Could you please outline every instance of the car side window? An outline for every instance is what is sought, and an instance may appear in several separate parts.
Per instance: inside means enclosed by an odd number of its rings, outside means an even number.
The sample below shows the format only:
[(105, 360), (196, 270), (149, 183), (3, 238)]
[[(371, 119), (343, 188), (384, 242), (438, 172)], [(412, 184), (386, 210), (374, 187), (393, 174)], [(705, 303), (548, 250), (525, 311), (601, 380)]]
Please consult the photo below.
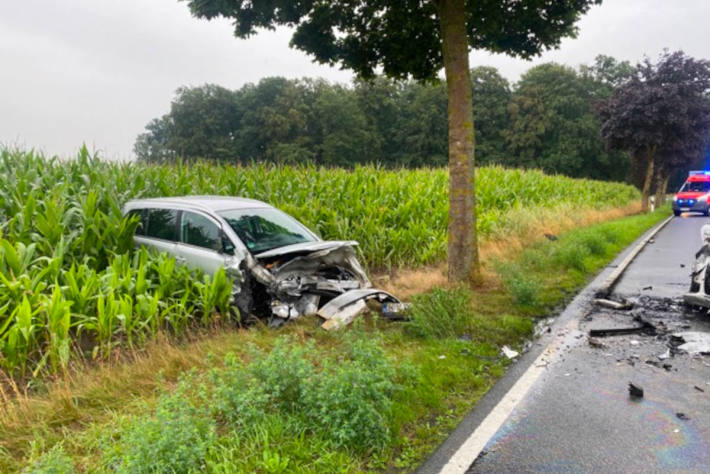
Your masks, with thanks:
[(141, 236), (146, 235), (147, 225), (147, 209), (134, 209), (129, 211), (127, 217), (132, 217), (136, 216), (139, 220), (135, 231), (135, 235)]
[(176, 240), (175, 235), (177, 215), (177, 211), (170, 209), (148, 209), (148, 226), (146, 234), (147, 236), (167, 240)]
[(187, 211), (183, 211), (182, 216), (180, 238), (181, 242), (216, 251), (220, 251), (222, 248), (221, 235), (219, 227), (209, 219), (199, 214)]

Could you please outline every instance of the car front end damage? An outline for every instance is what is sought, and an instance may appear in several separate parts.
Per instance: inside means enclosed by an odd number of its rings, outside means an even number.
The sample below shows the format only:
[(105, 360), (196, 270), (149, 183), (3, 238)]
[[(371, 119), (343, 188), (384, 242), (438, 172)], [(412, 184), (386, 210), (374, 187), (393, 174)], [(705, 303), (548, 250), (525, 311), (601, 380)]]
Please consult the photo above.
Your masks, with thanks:
[(695, 259), (692, 267), (690, 288), (688, 293), (684, 294), (683, 299), (686, 304), (692, 307), (706, 308), (710, 308), (710, 224), (706, 224), (701, 229), (701, 236), (702, 246), (695, 255)]
[(322, 327), (327, 330), (335, 329), (350, 322), (367, 308), (367, 301), (373, 300), (382, 303), (401, 303), (396, 297), (385, 291), (374, 289), (356, 255), (355, 248), (359, 243), (353, 241), (319, 241), (300, 243), (274, 249), (254, 255), (247, 253), (234, 259), (226, 270), (236, 283), (234, 291), (235, 303), (241, 314), (268, 319), (271, 325), (277, 326), (286, 321), (309, 315), (317, 315), (326, 320)]

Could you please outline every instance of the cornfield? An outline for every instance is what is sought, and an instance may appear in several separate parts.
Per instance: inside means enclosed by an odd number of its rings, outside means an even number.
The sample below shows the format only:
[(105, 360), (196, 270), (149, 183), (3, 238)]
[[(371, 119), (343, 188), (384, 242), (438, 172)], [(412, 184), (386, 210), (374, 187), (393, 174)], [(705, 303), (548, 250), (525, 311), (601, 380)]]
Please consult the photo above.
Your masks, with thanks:
[[(44, 371), (61, 372), (72, 358), (106, 358), (117, 345), (133, 347), (164, 329), (181, 335), (196, 325), (207, 326), (235, 316), (228, 307), (231, 285), (222, 271), (211, 279), (176, 266), (173, 258), (132, 250), (132, 236), (136, 223), (122, 218), (121, 207), (130, 198), (195, 194), (212, 194), (249, 197), (265, 201), (289, 213), (327, 239), (358, 239), (362, 258), (370, 267), (417, 266), (445, 258), (448, 200), (448, 178), (446, 169), (425, 169), (390, 171), (368, 166), (347, 170), (300, 166), (253, 165), (245, 168), (204, 162), (169, 165), (149, 165), (103, 162), (83, 148), (74, 160), (47, 159), (38, 153), (0, 149), (0, 324), (0, 367), (12, 376), (30, 377)], [(476, 190), (479, 213), (479, 231), (484, 236), (490, 233), (501, 216), (510, 210), (568, 205), (599, 209), (623, 206), (639, 197), (635, 189), (627, 185), (544, 175), (540, 172), (491, 167), (478, 169)]]

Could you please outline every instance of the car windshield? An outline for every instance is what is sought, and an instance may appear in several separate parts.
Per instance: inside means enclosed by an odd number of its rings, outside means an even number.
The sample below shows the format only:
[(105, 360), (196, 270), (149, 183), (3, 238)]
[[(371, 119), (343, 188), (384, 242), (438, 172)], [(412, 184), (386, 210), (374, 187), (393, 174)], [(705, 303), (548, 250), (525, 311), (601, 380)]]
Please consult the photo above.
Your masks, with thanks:
[(280, 247), (305, 242), (313, 242), (317, 240), (303, 225), (288, 215), (274, 208), (257, 208), (253, 209), (241, 209), (218, 212), (226, 221), (251, 252), (256, 254)]
[(693, 182), (687, 181), (683, 186), (679, 192), (710, 192), (710, 181), (691, 181)]

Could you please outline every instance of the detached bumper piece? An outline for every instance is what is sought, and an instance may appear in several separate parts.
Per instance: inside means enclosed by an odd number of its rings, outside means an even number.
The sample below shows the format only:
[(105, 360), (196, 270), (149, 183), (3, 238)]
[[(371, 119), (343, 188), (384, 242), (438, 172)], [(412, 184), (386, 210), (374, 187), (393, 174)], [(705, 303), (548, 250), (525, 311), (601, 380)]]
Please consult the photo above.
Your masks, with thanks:
[(359, 289), (357, 290), (351, 290), (333, 299), (323, 306), (317, 311), (317, 315), (326, 320), (321, 327), (328, 331), (338, 329), (349, 324), (361, 313), (367, 308), (367, 301), (374, 300), (382, 304), (390, 303), (401, 304), (400, 300), (391, 294), (385, 291), (376, 289)]

